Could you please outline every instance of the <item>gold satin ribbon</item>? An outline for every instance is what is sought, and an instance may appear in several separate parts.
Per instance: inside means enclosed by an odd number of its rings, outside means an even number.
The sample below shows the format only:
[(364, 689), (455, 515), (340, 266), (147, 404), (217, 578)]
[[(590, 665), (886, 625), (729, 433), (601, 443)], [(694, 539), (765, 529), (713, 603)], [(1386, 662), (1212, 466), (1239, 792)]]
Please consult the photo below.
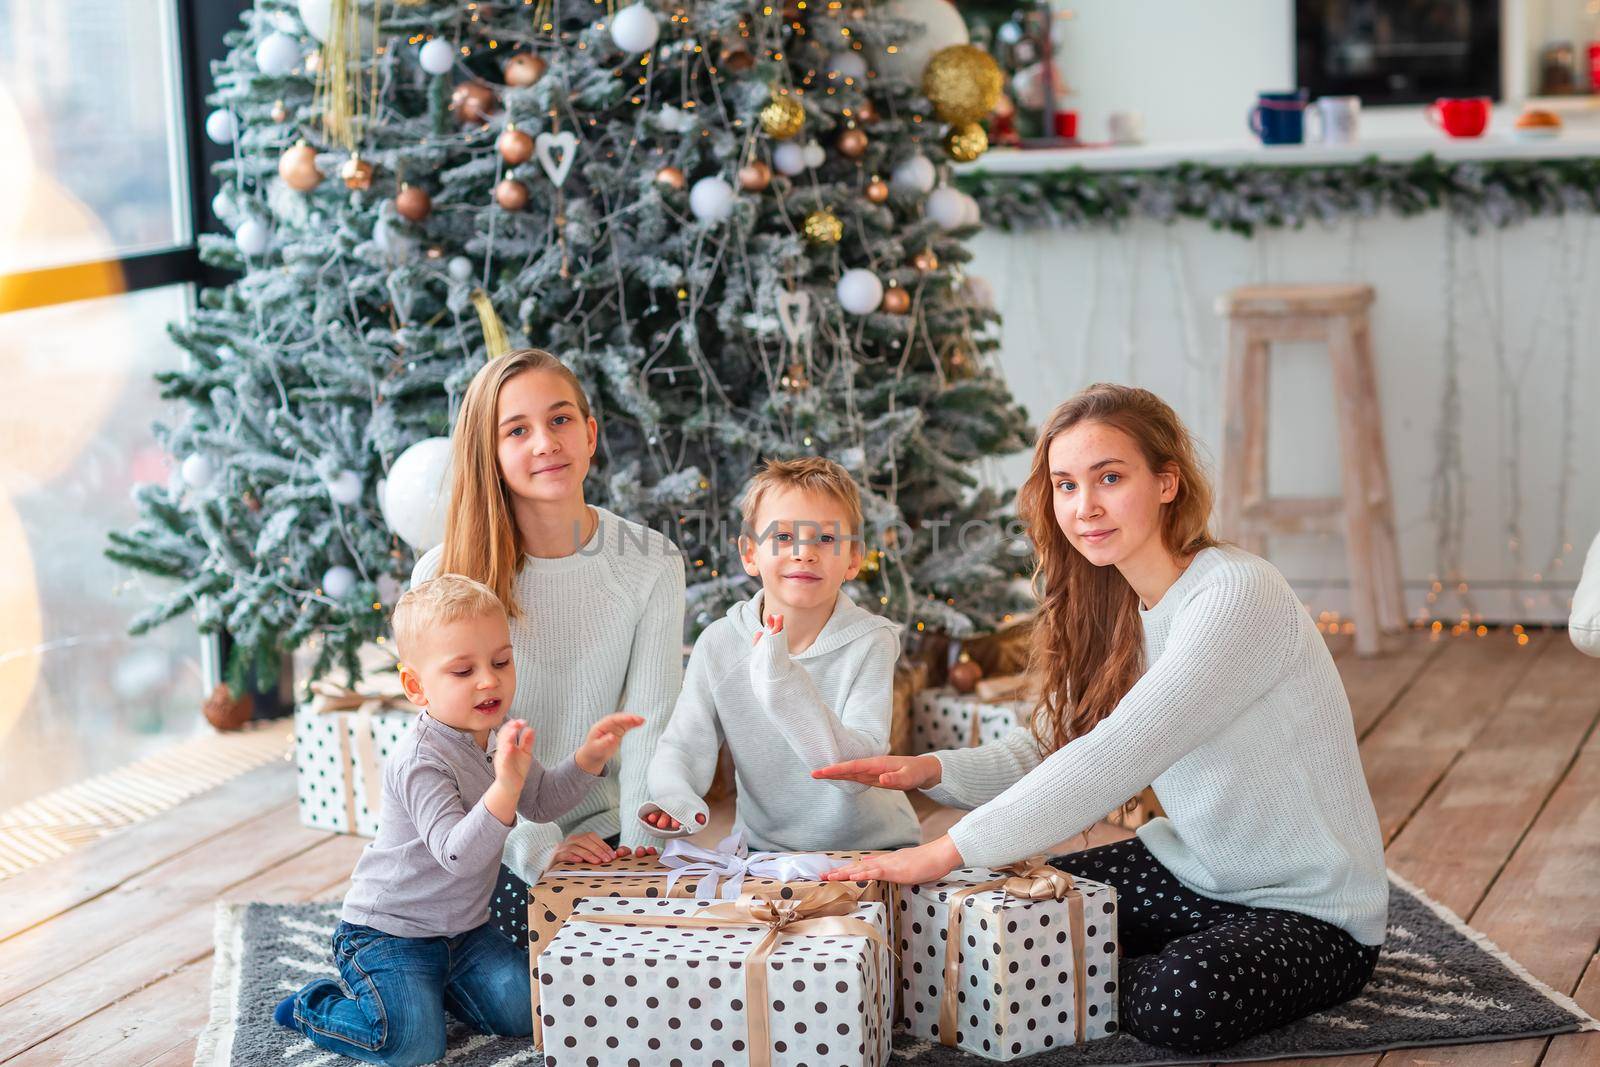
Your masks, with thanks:
[(369, 811), (376, 813), (381, 802), (381, 785), (376, 748), (374, 713), (385, 710), (408, 710), (412, 707), (406, 697), (397, 670), (367, 675), (358, 689), (327, 680), (313, 681), (310, 687), (313, 697), (310, 707), (312, 714), (354, 712), (355, 720), (351, 728), (338, 730), (341, 771), (344, 783), (348, 833), (357, 834), (357, 812), (356, 793), (351, 773), (351, 734), (354, 738), (356, 760), (361, 772), (364, 795)]
[(955, 1046), (957, 1029), (960, 937), (964, 900), (975, 894), (999, 888), (1011, 898), (1027, 901), (1064, 900), (1069, 901), (1069, 921), (1074, 957), (1075, 1011), (1075, 1043), (1084, 1043), (1086, 1027), (1086, 982), (1084, 902), (1070, 875), (1045, 863), (1042, 857), (1034, 857), (995, 869), (1005, 877), (966, 887), (949, 894), (943, 992), (939, 1020), (939, 1039), (944, 1046)]
[(653, 915), (587, 914), (570, 916), (567, 922), (588, 922), (606, 925), (682, 927), (711, 930), (732, 925), (766, 927), (766, 934), (744, 959), (750, 1067), (770, 1067), (771, 1038), (768, 999), (767, 959), (778, 945), (793, 936), (864, 936), (886, 948), (890, 948), (879, 928), (851, 915), (858, 903), (847, 887), (827, 882), (800, 890), (791, 898), (774, 898), (745, 893), (736, 900), (703, 907), (691, 915)]

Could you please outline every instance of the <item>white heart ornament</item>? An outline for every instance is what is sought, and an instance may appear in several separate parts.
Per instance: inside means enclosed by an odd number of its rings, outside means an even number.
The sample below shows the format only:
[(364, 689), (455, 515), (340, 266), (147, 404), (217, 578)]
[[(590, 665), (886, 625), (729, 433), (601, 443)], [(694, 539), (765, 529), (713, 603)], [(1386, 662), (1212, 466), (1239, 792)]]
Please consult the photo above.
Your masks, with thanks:
[[(573, 164), (578, 143), (576, 135), (570, 131), (563, 131), (559, 133), (540, 132), (535, 139), (535, 149), (540, 166), (552, 183), (559, 187), (563, 185)], [(554, 158), (552, 150), (558, 148), (562, 151), (559, 162)]]
[(785, 335), (791, 344), (798, 344), (811, 333), (811, 300), (809, 291), (785, 291), (777, 295), (777, 309), (779, 320)]

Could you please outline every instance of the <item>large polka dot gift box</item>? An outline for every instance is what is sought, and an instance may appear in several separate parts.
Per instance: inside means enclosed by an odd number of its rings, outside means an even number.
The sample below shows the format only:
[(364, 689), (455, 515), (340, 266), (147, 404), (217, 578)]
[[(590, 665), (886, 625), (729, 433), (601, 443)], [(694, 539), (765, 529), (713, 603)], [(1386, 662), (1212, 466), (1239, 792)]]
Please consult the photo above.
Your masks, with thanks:
[(883, 904), (857, 902), (828, 882), (783, 900), (742, 895), (737, 901), (608, 898), (584, 899), (540, 957), (541, 1015), (546, 1067), (672, 1063), (746, 1065), (754, 1067), (878, 1067), (889, 1062), (893, 963)]
[(313, 828), (372, 837), (377, 834), (381, 802), (383, 764), (413, 723), (418, 711), (402, 696), (390, 691), (399, 684), (398, 677), (369, 677), (354, 691), (319, 683), (313, 686), (314, 700), (297, 707), (294, 718), (294, 746), (297, 774), (298, 804), (301, 824)]
[[(537, 1024), (542, 985), (538, 971), (543, 950), (552, 944), (580, 900), (587, 898), (693, 899), (751, 894), (787, 899), (823, 884), (839, 887), (855, 901), (880, 904), (888, 911), (892, 890), (887, 883), (874, 880), (826, 883), (807, 878), (764, 877), (757, 873), (774, 865), (756, 863), (735, 887), (724, 880), (708, 885), (699, 864), (670, 867), (664, 864), (686, 843), (681, 839), (668, 843), (665, 857), (633, 856), (617, 859), (600, 869), (572, 862), (553, 865), (529, 890), (527, 923), (535, 1016)], [(856, 860), (867, 854), (856, 850), (799, 855), (826, 857), (834, 867)], [(542, 1045), (540, 1029), (536, 1024), (536, 1040)]]
[(923, 689), (913, 698), (911, 732), (912, 754), (924, 754), (944, 750), (970, 747), (995, 741), (1013, 729), (1025, 724), (1029, 705), (1024, 701), (985, 702), (970, 694), (962, 694), (951, 687)]
[(1034, 860), (1000, 869), (963, 868), (934, 883), (896, 887), (900, 952), (900, 1000), (905, 1023), (912, 1034), (994, 1060), (1007, 1060), (1112, 1035), (1118, 1029), (1117, 900), (1113, 887), (1071, 876)]

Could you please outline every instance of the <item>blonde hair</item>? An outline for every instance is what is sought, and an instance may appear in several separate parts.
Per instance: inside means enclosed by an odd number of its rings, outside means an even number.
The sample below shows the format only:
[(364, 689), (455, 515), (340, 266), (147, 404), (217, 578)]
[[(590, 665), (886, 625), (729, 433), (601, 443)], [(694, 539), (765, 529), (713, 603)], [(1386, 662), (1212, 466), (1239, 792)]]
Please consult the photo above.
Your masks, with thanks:
[(1073, 547), (1055, 517), (1048, 451), (1054, 439), (1081, 423), (1092, 422), (1116, 428), (1133, 439), (1151, 471), (1177, 474), (1175, 499), (1160, 506), (1159, 529), (1165, 550), (1180, 559), (1217, 544), (1208, 527), (1213, 495), (1192, 436), (1169, 405), (1147, 390), (1112, 384), (1094, 384), (1059, 405), (1039, 432), (1029, 473), (1018, 493), (1019, 516), (1026, 522), (1037, 553), (1034, 586), (1041, 605), (1033, 630), (1029, 672), (1034, 691), (1041, 693), (1031, 727), (1042, 752), (1049, 753), (1088, 732), (1112, 711), (1145, 670), (1138, 595), (1114, 567), (1093, 565)]
[(498, 458), (498, 399), (506, 383), (524, 373), (541, 370), (556, 374), (570, 386), (585, 422), (592, 417), (590, 402), (576, 375), (552, 353), (532, 348), (514, 350), (486, 363), (473, 378), (465, 394), (453, 433), (453, 480), (439, 570), (468, 576), (486, 585), (501, 599), (511, 619), (521, 617), (513, 592), (514, 581), (523, 564), (524, 554), (508, 490), (500, 473)]
[(746, 485), (740, 501), (741, 518), (746, 529), (750, 531), (763, 498), (773, 490), (794, 489), (831, 496), (845, 509), (850, 532), (860, 535), (864, 522), (859, 489), (850, 474), (839, 463), (820, 457), (805, 457), (795, 459), (766, 461)]
[(457, 573), (445, 573), (426, 580), (414, 586), (401, 596), (394, 611), (392, 622), (398, 653), (403, 657), (413, 650), (422, 634), (433, 628), (466, 619), (474, 619), (489, 615), (505, 616), (504, 602), (487, 585)]

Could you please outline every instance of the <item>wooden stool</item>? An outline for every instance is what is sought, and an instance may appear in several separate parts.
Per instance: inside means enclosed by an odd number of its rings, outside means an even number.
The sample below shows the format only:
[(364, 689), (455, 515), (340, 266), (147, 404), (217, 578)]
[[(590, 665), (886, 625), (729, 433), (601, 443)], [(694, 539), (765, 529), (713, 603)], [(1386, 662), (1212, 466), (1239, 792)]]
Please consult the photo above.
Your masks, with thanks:
[[(1221, 535), (1260, 555), (1267, 535), (1341, 532), (1345, 536), (1357, 654), (1372, 655), (1380, 649), (1380, 632), (1403, 629), (1405, 616), (1389, 481), (1371, 350), (1368, 311), (1375, 291), (1365, 284), (1251, 286), (1239, 288), (1217, 299), (1217, 312), (1230, 320), (1224, 408), (1224, 437), (1219, 504)], [(1342, 496), (1331, 498), (1269, 498), (1266, 493), (1266, 430), (1268, 418), (1268, 355), (1272, 342), (1323, 341), (1332, 365), (1341, 449)]]

